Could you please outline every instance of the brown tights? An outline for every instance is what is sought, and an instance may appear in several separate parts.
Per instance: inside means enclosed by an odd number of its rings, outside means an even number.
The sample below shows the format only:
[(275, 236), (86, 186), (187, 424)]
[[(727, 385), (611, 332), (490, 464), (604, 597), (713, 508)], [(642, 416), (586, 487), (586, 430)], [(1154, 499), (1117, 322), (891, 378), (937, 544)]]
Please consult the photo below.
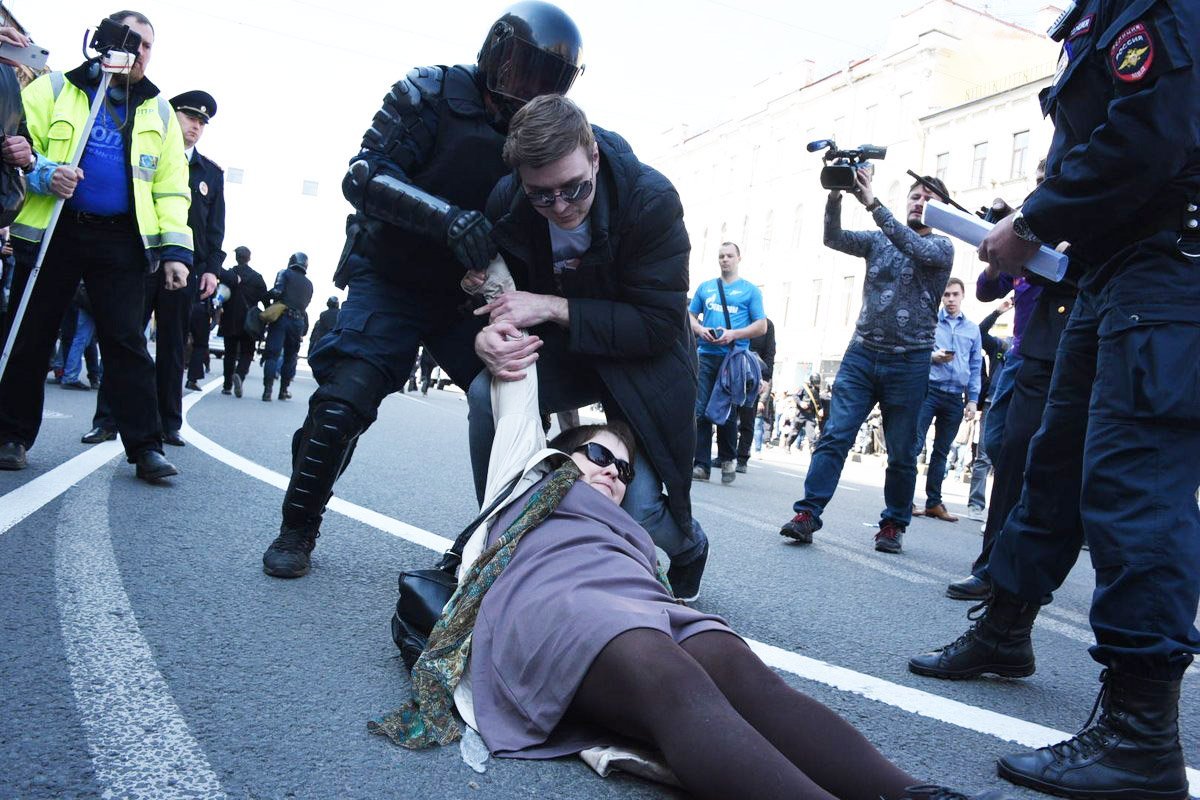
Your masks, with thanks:
[(668, 635), (653, 629), (634, 629), (617, 636), (602, 650), (584, 677), (571, 706), (571, 712), (628, 737), (656, 745), (686, 789), (698, 798), (752, 797), (827, 800), (876, 800), (901, 797), (905, 788), (920, 782), (894, 766), (851, 725), (820, 703), (791, 688), (737, 637), (721, 631), (704, 632), (676, 644)]

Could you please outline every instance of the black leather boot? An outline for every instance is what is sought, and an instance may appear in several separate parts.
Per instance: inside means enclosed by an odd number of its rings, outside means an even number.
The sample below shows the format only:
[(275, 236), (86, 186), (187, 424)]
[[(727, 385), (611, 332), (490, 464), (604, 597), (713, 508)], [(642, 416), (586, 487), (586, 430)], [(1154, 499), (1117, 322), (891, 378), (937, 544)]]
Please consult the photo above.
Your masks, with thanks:
[(269, 379), (264, 379), (264, 388), (262, 398), (263, 402), (269, 402), (273, 399), (272, 396), (274, 381)]
[(1104, 670), (1101, 675), (1103, 685), (1089, 720), (1077, 735), (1056, 745), (1001, 758), (997, 763), (998, 774), (1002, 778), (1040, 791), (1073, 798), (1101, 798), (1108, 800), (1187, 800), (1188, 782), (1178, 731), (1178, 706), (1181, 680), (1163, 681), (1142, 678), (1115, 670)]
[[(967, 617), (975, 622), (965, 633), (952, 643), (937, 650), (911, 658), (908, 664), (910, 671), (922, 675), (946, 679), (965, 679), (989, 673), (1005, 677), (1025, 677), (1035, 673), (1035, 659), (1030, 636), (1033, 623), (1041, 606), (1039, 602), (1026, 602), (997, 588), (991, 598), (971, 608)], [(973, 616), (982, 609), (982, 616)]]
[(278, 400), (288, 400), (292, 398), (292, 396), (288, 390), (289, 382), (281, 379), (280, 387), (278, 395)]

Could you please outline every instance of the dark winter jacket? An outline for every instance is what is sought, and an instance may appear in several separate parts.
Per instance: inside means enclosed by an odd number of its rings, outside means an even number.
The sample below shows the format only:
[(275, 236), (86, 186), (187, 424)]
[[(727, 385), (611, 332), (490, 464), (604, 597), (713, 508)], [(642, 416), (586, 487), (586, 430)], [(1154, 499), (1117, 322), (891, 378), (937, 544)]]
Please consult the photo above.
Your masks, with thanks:
[(252, 306), (256, 306), (267, 297), (268, 291), (263, 276), (247, 264), (236, 264), (229, 272), (235, 274), (238, 280), (231, 290), (231, 295), (224, 305), (218, 329), (219, 334), (223, 337), (233, 336), (238, 337), (245, 335), (244, 322), (247, 310)]
[(551, 323), (533, 329), (542, 339), (560, 338), (568, 353), (594, 369), (601, 380), (606, 408), (612, 416), (625, 419), (636, 433), (639, 444), (666, 484), (671, 514), (684, 531), (691, 530), (690, 485), (695, 443), (694, 412), (697, 382), (695, 343), (687, 320), (689, 243), (679, 196), (666, 177), (638, 161), (628, 144), (619, 135), (594, 127), (600, 149), (600, 166), (590, 220), (592, 243), (577, 269), (561, 273), (562, 290), (556, 286), (547, 221), (530, 206), (513, 174), (502, 179), (488, 200), (487, 216), (495, 222), (494, 236), (520, 290), (568, 297), (569, 331)]

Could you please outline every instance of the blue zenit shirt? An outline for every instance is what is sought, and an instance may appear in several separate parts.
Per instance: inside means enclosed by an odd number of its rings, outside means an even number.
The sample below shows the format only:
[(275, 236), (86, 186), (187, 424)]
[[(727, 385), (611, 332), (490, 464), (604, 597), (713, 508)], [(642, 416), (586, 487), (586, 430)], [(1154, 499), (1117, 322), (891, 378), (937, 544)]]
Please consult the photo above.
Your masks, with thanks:
[(981, 388), (982, 344), (980, 332), (977, 324), (965, 318), (962, 313), (950, 318), (942, 306), (938, 313), (938, 320), (935, 330), (935, 347), (940, 350), (954, 351), (954, 358), (946, 364), (931, 364), (930, 375), (930, 385), (945, 391), (966, 393), (969, 402), (978, 402)]
[[(73, 196), (65, 205), (72, 210), (107, 216), (126, 214), (130, 211), (130, 169), (127, 159), (121, 127), (126, 112), (125, 103), (108, 102), (99, 112), (80, 163), (85, 177), (78, 184)], [(88, 93), (94, 97), (94, 89)]]
[[(723, 286), (730, 321), (727, 325), (722, 308), (718, 285), (719, 277), (702, 283), (692, 299), (689, 309), (694, 316), (703, 313), (702, 324), (707, 328), (743, 328), (765, 317), (762, 294), (758, 287), (743, 278)], [(702, 354), (723, 354), (730, 351), (727, 346), (720, 346), (701, 341), (697, 351)], [(750, 339), (741, 339), (735, 342), (735, 348), (744, 350), (749, 348)]]

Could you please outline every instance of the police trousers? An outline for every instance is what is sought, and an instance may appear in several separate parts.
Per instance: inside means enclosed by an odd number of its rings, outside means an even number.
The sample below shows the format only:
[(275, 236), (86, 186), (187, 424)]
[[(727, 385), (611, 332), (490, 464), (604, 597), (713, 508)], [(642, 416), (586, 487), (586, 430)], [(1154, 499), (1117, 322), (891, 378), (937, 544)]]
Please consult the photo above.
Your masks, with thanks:
[(1146, 242), (1125, 257), (1130, 263), (1098, 292), (1081, 291), (1058, 349), (1043, 421), (1031, 444), (1020, 500), (998, 536), (986, 569), (995, 585), (1024, 599), (1035, 601), (1062, 584), (1087, 540), (1097, 580), (1089, 617), (1097, 640), (1090, 653), (1099, 663), (1150, 678), (1179, 679), (1200, 647), (1195, 621), (1200, 594), (1200, 514), (1195, 497), (1200, 473), (1200, 266), (1173, 252), (1174, 236)]

